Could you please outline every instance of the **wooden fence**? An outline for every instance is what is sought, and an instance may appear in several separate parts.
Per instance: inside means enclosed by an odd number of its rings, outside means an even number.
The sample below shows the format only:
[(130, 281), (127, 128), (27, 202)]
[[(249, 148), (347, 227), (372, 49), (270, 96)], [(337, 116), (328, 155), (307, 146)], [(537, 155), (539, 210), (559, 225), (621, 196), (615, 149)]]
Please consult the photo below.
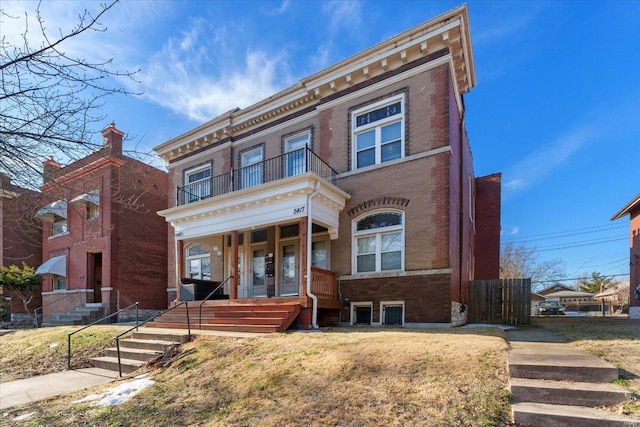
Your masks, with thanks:
[(467, 323), (485, 323), (515, 325), (525, 325), (531, 323), (531, 279), (496, 279), (494, 280), (478, 280), (469, 282), (468, 316)]

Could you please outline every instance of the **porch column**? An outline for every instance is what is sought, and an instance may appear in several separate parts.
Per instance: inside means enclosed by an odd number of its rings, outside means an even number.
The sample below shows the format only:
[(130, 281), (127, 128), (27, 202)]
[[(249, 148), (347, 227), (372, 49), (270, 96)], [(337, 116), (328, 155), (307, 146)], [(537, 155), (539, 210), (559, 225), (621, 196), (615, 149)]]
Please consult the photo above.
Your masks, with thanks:
[(184, 274), (184, 240), (176, 240), (175, 249), (175, 262), (176, 288), (177, 299), (181, 301), (181, 278), (185, 277)]
[(307, 284), (307, 274), (311, 274), (307, 269), (307, 249), (309, 244), (308, 239), (308, 217), (305, 216), (301, 218), (299, 229), (300, 231), (300, 254), (301, 252), (300, 262), (302, 267), (301, 272), (302, 279), (300, 282), (300, 293), (299, 293), (302, 298), (307, 296), (306, 282)]
[(239, 281), (238, 266), (238, 242), (239, 238), (238, 231), (234, 230), (231, 235), (231, 245), (232, 249), (231, 256), (231, 274), (233, 277), (231, 281), (230, 295), (230, 299), (234, 300), (237, 299), (237, 293)]

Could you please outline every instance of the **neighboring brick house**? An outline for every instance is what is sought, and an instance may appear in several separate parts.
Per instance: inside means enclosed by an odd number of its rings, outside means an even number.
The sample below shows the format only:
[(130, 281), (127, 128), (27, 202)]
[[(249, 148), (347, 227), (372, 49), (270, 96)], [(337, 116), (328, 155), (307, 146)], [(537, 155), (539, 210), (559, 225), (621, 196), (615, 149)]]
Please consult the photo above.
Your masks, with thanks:
[(461, 6), (298, 82), (293, 86), (245, 109), (235, 109), (154, 148), (168, 163), (170, 189), (177, 193), (177, 200), (170, 200), (170, 208), (159, 213), (171, 223), (176, 234), (169, 237), (169, 287), (180, 293), (179, 279), (187, 276), (223, 282), (229, 301), (210, 301), (214, 305), (295, 303), (300, 306), (299, 326), (306, 327), (327, 323), (370, 325), (419, 325), (463, 322), (469, 280), (499, 278), (500, 174), (476, 179), (464, 121), (465, 107), (462, 97), (476, 84), (466, 5)]
[(141, 310), (159, 310), (167, 307), (167, 247), (159, 243), (167, 240), (167, 225), (155, 213), (167, 206), (167, 173), (122, 154), (123, 134), (113, 123), (102, 131), (104, 142), (101, 148), (88, 156), (63, 167), (52, 159), (44, 162), (44, 183), (41, 190), (46, 200), (36, 215), (43, 223), (42, 264), (36, 272), (43, 275), (43, 322), (51, 322), (55, 316), (84, 306), (101, 307), (106, 315), (137, 301)]
[(630, 238), (629, 242), (630, 248), (630, 275), (629, 298), (629, 318), (640, 319), (640, 193), (611, 218), (611, 220), (617, 220), (629, 214), (630, 220)]
[[(12, 184), (10, 176), (0, 173), (0, 266), (8, 266), (13, 265), (22, 266), (23, 262), (34, 269), (40, 265), (42, 257), (42, 232), (40, 226), (33, 218), (33, 210), (40, 196), (38, 192), (17, 186)], [(21, 297), (3, 288), (1, 293), (3, 297), (10, 300), (11, 324), (16, 325), (27, 323), (31, 324), (32, 320), (26, 311)], [(28, 306), (30, 312), (41, 306), (42, 301), (39, 290), (33, 297)]]

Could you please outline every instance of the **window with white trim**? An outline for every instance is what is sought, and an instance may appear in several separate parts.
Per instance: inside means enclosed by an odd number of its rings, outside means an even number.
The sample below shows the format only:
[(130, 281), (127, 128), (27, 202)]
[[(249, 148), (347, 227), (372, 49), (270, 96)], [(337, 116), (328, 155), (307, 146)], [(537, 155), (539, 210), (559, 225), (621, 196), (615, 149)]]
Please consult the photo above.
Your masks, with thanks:
[(52, 279), (53, 288), (54, 292), (56, 290), (66, 290), (66, 277), (55, 275), (54, 275)]
[(210, 254), (204, 250), (201, 244), (195, 244), (186, 249), (186, 259), (190, 278), (207, 280), (211, 280), (211, 267)]
[(258, 148), (242, 153), (241, 156), (241, 188), (247, 188), (259, 185), (263, 183), (263, 148)]
[(355, 220), (353, 228), (354, 255), (354, 273), (366, 273), (390, 271), (400, 271), (404, 269), (404, 228), (403, 213), (399, 211), (383, 211), (370, 214)]
[(56, 236), (63, 235), (68, 233), (68, 227), (67, 218), (62, 217), (57, 215), (54, 215), (51, 231), (51, 236)]
[(205, 164), (189, 169), (184, 172), (184, 184), (185, 198), (188, 204), (211, 197), (211, 164)]
[(310, 139), (311, 135), (309, 131), (292, 136), (285, 139), (286, 165), (286, 176), (294, 176), (306, 172), (306, 152), (305, 148), (310, 145)]
[(354, 170), (390, 161), (404, 156), (404, 125), (405, 121), (404, 114), (404, 95), (389, 98), (363, 108), (351, 112), (353, 155), (352, 163)]

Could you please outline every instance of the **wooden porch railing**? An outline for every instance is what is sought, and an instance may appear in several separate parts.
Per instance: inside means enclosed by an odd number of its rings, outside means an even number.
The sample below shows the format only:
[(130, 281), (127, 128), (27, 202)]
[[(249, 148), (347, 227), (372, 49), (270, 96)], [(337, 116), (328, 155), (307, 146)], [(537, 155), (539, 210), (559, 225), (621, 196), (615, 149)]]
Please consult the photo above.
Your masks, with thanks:
[(312, 293), (316, 295), (319, 300), (338, 300), (337, 283), (337, 274), (331, 271), (312, 266), (311, 268), (312, 278), (311, 287)]

